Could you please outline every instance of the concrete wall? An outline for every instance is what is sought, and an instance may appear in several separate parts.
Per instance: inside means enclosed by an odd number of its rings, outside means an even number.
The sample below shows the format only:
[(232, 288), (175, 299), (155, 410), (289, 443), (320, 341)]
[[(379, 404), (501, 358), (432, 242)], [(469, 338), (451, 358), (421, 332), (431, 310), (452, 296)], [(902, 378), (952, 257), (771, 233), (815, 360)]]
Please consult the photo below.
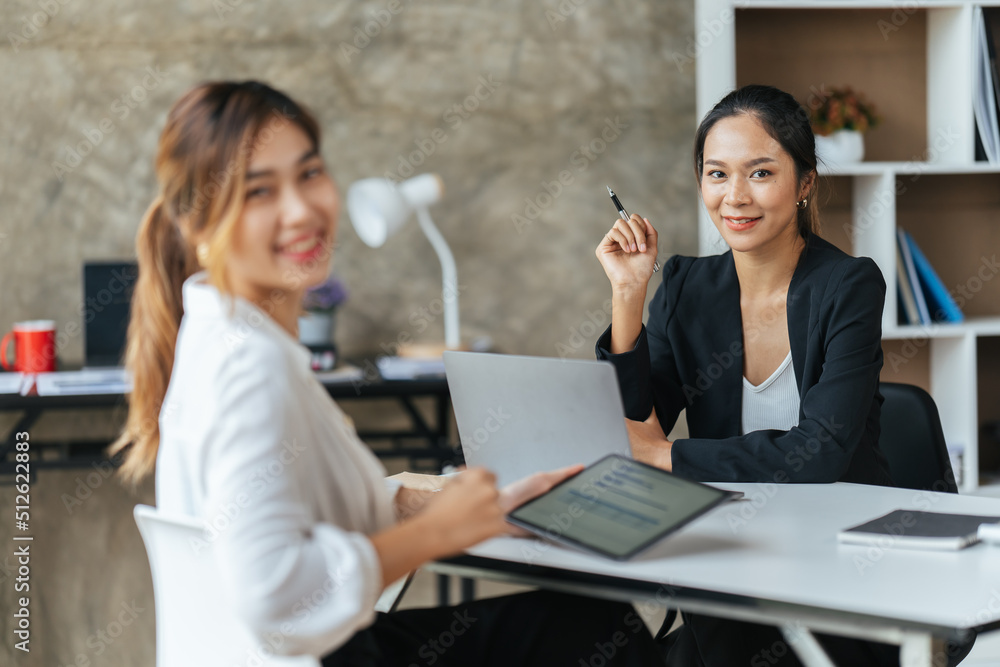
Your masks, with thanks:
[[(361, 176), (432, 171), (442, 174), (448, 194), (431, 212), (457, 257), (464, 338), (489, 334), (504, 351), (549, 355), (610, 296), (593, 249), (615, 217), (604, 187), (612, 184), (632, 211), (646, 215), (663, 231), (662, 252), (695, 252), (695, 194), (689, 156), (694, 123), (693, 64), (678, 68), (672, 54), (686, 50), (692, 11), (691, 2), (580, 3), (500, 2), (401, 2), (397, 15), (388, 12), (388, 1), (301, 3), (215, 1), (85, 3), (69, 0), (28, 40), (21, 36), (42, 0), (5, 2), (0, 67), (4, 88), (0, 129), (6, 157), (0, 165), (4, 217), (0, 224), (1, 329), (24, 318), (54, 318), (62, 332), (80, 319), (80, 265), (86, 259), (131, 257), (139, 219), (154, 194), (152, 159), (168, 106), (186, 89), (203, 79), (262, 78), (305, 102), (320, 117), (325, 133), (324, 156), (342, 188)], [(349, 355), (377, 351), (408, 334), (431, 343), (444, 339), (440, 317), (420, 332), (410, 316), (440, 297), (440, 264), (414, 221), (378, 251), (362, 245), (344, 215), (334, 267), (353, 292), (338, 324), (337, 340)], [(68, 335), (59, 356), (70, 363), (82, 360), (81, 338)], [(563, 190), (551, 199), (544, 185), (553, 183)]]
[[(589, 357), (610, 290), (592, 251), (615, 217), (604, 186), (614, 187), (630, 211), (648, 216), (661, 232), (661, 255), (696, 252), (695, 192), (689, 163), (694, 124), (694, 63), (683, 59), (694, 32), (692, 0), (485, 2), (199, 0), (158, 1), (4, 0), (0, 17), (0, 331), (23, 319), (52, 318), (64, 334), (81, 321), (80, 266), (86, 259), (131, 257), (138, 223), (154, 192), (152, 159), (168, 106), (186, 89), (204, 79), (258, 78), (283, 89), (315, 110), (325, 130), (324, 156), (342, 188), (361, 177), (436, 171), (446, 181), (447, 197), (431, 211), (458, 260), (462, 325), (465, 341), (487, 334), (503, 352)], [(104, 481), (80, 507), (65, 505), (92, 470), (42, 473), (32, 493), (33, 524), (38, 532), (33, 564), (35, 636), (30, 656), (12, 652), (9, 613), (0, 614), (0, 664), (152, 665), (153, 614), (146, 559), (130, 516), (133, 502), (151, 500), (151, 484), (132, 496), (113, 481)], [(441, 294), (439, 261), (414, 222), (377, 251), (364, 247), (342, 215), (335, 269), (353, 293), (339, 316), (337, 341), (348, 356), (381, 352), (407, 336), (432, 343), (444, 339), (440, 316), (424, 317)], [(31, 434), (113, 433), (121, 414), (55, 414)], [(146, 610), (98, 655), (97, 631), (108, 628), (132, 602)], [(9, 545), (13, 499), (9, 486), (0, 488), (0, 543)], [(0, 611), (13, 604), (7, 546), (0, 553)], [(70, 365), (82, 361), (82, 338), (65, 334), (59, 360)]]

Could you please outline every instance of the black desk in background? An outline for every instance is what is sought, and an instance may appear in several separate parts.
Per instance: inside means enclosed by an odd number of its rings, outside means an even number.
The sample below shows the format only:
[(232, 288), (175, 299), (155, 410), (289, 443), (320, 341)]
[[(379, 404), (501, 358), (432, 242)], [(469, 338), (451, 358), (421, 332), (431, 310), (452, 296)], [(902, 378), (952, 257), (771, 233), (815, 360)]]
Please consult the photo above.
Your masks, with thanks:
[[(377, 441), (390, 441), (390, 448), (371, 448), (379, 457), (405, 457), (415, 462), (422, 460), (434, 461), (431, 472), (438, 472), (442, 464), (456, 460), (457, 451), (451, 444), (450, 433), (451, 411), (447, 381), (443, 377), (388, 381), (367, 376), (358, 379), (323, 383), (331, 397), (339, 402), (357, 400), (394, 399), (407, 416), (409, 424), (407, 428), (358, 430), (359, 437), (370, 445)], [(29, 432), (43, 413), (62, 410), (101, 409), (120, 408), (123, 421), (127, 404), (123, 393), (107, 394), (53, 395), (48, 396), (8, 394), (0, 394), (0, 412), (23, 412), (20, 417), (7, 432), (0, 434), (0, 483), (8, 482), (14, 471), (14, 452), (15, 434), (22, 431)], [(31, 437), (31, 474), (41, 469), (88, 467), (94, 462), (104, 458), (108, 440), (81, 437), (48, 442)], [(429, 421), (419, 410), (414, 400), (429, 397), (433, 402), (433, 417)]]

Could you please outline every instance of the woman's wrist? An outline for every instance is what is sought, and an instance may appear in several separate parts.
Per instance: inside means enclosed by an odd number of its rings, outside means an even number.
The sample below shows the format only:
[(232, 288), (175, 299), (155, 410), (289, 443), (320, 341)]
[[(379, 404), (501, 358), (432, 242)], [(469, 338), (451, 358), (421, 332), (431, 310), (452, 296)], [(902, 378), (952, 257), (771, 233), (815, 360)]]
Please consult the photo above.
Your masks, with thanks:
[(444, 554), (437, 540), (438, 536), (432, 525), (424, 525), (432, 522), (425, 522), (419, 513), (413, 518), (405, 520), (369, 537), (380, 561), (383, 584), (387, 585), (426, 563), (439, 557)]
[(634, 458), (639, 461), (668, 471), (672, 471), (672, 450), (673, 442), (665, 439), (652, 442), (632, 442), (632, 453)]
[(460, 551), (466, 545), (456, 545), (456, 540), (452, 526), (424, 513), (420, 513), (406, 522), (412, 526), (414, 537), (414, 543), (418, 550), (424, 556), (424, 561), (428, 561)]
[(640, 292), (635, 291), (627, 292), (614, 292), (612, 300), (612, 320), (611, 337), (609, 351), (613, 354), (619, 354), (630, 351), (634, 348), (642, 330), (642, 315), (645, 297), (645, 289)]
[(660, 467), (668, 471), (672, 471), (672, 452), (673, 442), (669, 440), (665, 440), (665, 445), (662, 447), (660, 455)]
[(624, 304), (637, 303), (641, 305), (644, 304), (647, 288), (647, 284), (612, 284), (612, 297), (613, 301), (618, 301)]
[(415, 551), (421, 555), (424, 561), (429, 561), (447, 554), (453, 553), (456, 549), (451, 545), (453, 540), (449, 534), (449, 527), (426, 513), (420, 513), (406, 521), (412, 531), (412, 538)]

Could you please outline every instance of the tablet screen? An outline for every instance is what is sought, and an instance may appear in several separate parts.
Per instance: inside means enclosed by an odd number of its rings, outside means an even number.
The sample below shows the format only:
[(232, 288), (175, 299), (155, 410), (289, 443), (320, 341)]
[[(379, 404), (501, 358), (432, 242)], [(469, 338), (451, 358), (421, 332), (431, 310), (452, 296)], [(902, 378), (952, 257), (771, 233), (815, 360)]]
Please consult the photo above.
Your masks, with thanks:
[(728, 499), (733, 494), (713, 487), (683, 479), (661, 469), (617, 455), (611, 455), (600, 460), (573, 477), (516, 509), (507, 516), (511, 522), (552, 540), (569, 543), (617, 559), (625, 559)]

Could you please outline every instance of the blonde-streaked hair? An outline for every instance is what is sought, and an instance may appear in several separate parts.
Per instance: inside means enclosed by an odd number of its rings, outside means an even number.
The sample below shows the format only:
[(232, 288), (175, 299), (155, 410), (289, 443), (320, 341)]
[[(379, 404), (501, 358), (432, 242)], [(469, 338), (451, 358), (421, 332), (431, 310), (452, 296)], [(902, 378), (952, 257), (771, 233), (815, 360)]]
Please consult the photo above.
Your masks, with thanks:
[[(159, 416), (173, 367), (176, 340), (183, 312), (182, 283), (202, 267), (208, 272), (208, 280), (224, 294), (233, 295), (225, 270), (225, 259), (244, 206), (246, 173), (255, 146), (268, 140), (276, 130), (290, 122), (302, 129), (318, 150), (321, 130), (313, 116), (288, 96), (257, 81), (204, 83), (187, 92), (172, 106), (160, 138), (155, 166), (159, 191), (140, 223), (136, 243), (139, 275), (133, 293), (124, 364), (132, 376), (133, 388), (128, 398), (129, 410), (122, 432), (109, 448), (110, 455), (124, 454), (120, 472), (126, 482), (136, 483), (153, 471), (159, 443)], [(199, 260), (195, 247), (201, 243), (207, 250)]]

